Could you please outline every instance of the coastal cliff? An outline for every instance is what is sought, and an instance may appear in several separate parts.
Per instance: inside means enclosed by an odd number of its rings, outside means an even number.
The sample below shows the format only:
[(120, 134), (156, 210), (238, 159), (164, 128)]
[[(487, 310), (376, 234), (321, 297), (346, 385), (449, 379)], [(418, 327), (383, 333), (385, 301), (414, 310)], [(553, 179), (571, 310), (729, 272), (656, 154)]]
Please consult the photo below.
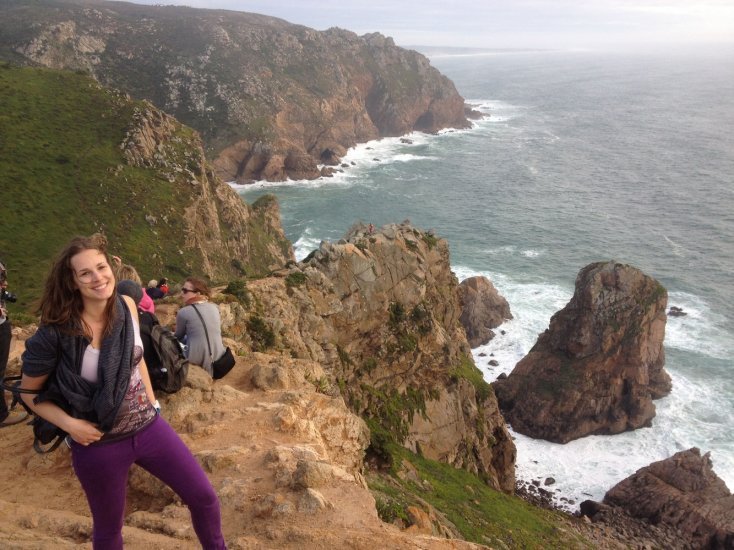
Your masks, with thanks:
[(257, 14), (167, 6), (150, 6), (100, 1), (14, 0), (0, 4), (0, 58), (11, 62), (88, 72), (102, 84), (122, 90), (139, 99), (145, 99), (200, 132), (217, 175), (226, 181), (248, 182), (257, 179), (281, 180), (319, 177), (322, 173), (317, 164), (335, 165), (350, 146), (380, 137), (401, 135), (415, 130), (429, 132), (448, 127), (468, 127), (463, 100), (451, 82), (434, 68), (422, 54), (395, 46), (392, 39), (376, 33), (362, 36), (337, 28), (319, 31)]
[[(357, 225), (338, 243), (325, 242), (303, 261), (268, 278), (248, 282), (249, 306), (236, 305), (222, 317), (225, 327), (250, 326), (256, 317), (270, 332), (270, 346), (300, 358), (315, 360), (324, 367), (326, 378), (319, 383), (344, 397), (351, 409), (366, 418), (371, 428), (375, 452), (381, 452), (380, 437), (396, 442), (417, 453), (478, 474), (494, 488), (510, 493), (514, 491), (515, 448), (498, 408), (494, 393), (473, 363), (464, 331), (459, 321), (461, 310), (458, 283), (450, 268), (447, 241), (406, 224), (391, 224), (371, 233), (366, 226)], [(242, 337), (255, 350), (263, 340), (250, 329)]]

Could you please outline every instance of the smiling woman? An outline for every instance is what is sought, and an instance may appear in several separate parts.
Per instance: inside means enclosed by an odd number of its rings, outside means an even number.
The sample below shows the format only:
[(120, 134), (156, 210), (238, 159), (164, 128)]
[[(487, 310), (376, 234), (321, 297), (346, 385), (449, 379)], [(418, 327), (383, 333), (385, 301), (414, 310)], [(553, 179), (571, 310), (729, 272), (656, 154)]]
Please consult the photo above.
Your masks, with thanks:
[(66, 441), (71, 450), (73, 466), (87, 497), (93, 518), (93, 545), (95, 549), (121, 549), (128, 474), (133, 463), (138, 464), (170, 486), (190, 508), (195, 530), (203, 547), (209, 549), (226, 548), (222, 534), (219, 501), (206, 475), (184, 443), (160, 415), (143, 355), (137, 310), (131, 297), (118, 297), (103, 235), (73, 238), (58, 256), (47, 279), (41, 307), (41, 323), (36, 333), (27, 340), (22, 360), (22, 398), (31, 411), (68, 433)]

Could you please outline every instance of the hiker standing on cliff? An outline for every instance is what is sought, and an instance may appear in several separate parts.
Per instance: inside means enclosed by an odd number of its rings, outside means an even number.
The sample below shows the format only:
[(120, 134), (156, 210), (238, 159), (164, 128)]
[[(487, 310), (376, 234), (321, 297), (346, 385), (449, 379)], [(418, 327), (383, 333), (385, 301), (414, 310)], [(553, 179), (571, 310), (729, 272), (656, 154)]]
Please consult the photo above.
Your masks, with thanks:
[(86, 494), (93, 518), (93, 546), (95, 550), (117, 550), (123, 548), (122, 530), (129, 470), (136, 463), (170, 486), (189, 508), (195, 532), (205, 550), (225, 549), (218, 498), (206, 475), (192, 454), (176, 433), (160, 415), (144, 359), (135, 304), (131, 298), (117, 294), (103, 236), (74, 238), (55, 260), (46, 281), (40, 307), (41, 323), (36, 333), (27, 340), (23, 360), (21, 388), (25, 390), (39, 390), (37, 395), (22, 393), (23, 400), (36, 414), (67, 432), (74, 470)]

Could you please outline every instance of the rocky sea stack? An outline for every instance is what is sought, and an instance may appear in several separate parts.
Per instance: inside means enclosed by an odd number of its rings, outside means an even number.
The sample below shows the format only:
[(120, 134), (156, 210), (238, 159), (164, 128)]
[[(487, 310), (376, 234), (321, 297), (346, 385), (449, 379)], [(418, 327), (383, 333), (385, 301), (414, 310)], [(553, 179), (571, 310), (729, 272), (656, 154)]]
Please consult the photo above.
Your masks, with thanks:
[(591, 434), (613, 434), (650, 425), (656, 411), (652, 400), (665, 396), (671, 389), (670, 376), (663, 370), (664, 356), (663, 342), (666, 320), (667, 291), (659, 282), (633, 267), (613, 262), (594, 263), (581, 270), (576, 280), (574, 296), (566, 307), (552, 316), (549, 328), (541, 335), (527, 356), (522, 359), (508, 377), (493, 384), (505, 416), (516, 431), (537, 438), (563, 443)]
[(460, 283), (462, 307), (460, 320), (465, 329), (468, 341), (472, 348), (486, 344), (494, 337), (494, 333), (491, 329), (498, 327), (505, 321), (513, 318), (507, 300), (500, 295), (490, 280), (485, 277), (478, 276), (468, 278)]

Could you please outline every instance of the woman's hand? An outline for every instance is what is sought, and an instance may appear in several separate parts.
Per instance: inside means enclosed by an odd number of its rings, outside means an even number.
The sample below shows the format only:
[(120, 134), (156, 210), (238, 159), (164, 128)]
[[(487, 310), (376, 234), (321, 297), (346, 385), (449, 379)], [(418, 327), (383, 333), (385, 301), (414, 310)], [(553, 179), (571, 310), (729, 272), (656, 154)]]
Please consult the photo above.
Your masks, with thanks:
[(86, 420), (72, 418), (70, 417), (65, 428), (74, 441), (84, 446), (86, 446), (100, 440), (103, 434), (97, 427), (98, 426)]

